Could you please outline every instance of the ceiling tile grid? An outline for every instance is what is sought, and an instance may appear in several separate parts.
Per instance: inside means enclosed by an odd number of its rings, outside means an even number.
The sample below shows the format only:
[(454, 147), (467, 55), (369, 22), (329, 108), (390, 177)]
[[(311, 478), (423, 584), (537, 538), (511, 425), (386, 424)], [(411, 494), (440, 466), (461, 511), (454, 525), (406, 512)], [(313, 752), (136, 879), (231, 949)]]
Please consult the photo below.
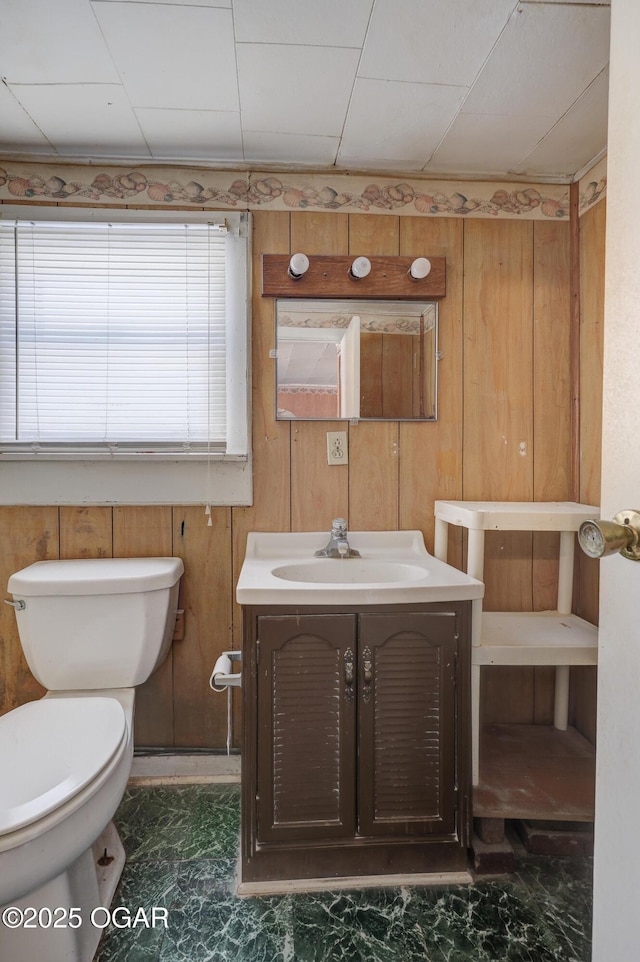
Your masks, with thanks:
[(274, 166), (480, 177), (571, 181), (606, 149), (609, 3), (603, 0), (324, 0), (54, 0), (2, 0), (2, 29), (0, 33), (0, 156), (146, 161), (182, 164), (201, 162), (215, 166), (261, 163)]

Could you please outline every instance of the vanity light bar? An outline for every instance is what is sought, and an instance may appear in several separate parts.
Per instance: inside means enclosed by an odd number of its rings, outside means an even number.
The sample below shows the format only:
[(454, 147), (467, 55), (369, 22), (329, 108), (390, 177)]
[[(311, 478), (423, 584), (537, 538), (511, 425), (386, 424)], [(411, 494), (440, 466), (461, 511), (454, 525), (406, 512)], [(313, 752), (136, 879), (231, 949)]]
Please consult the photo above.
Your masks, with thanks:
[(264, 254), (262, 258), (263, 274), (262, 295), (273, 297), (362, 298), (422, 300), (443, 298), (446, 292), (446, 261), (444, 257), (359, 256), (307, 255), (299, 251), (293, 255)]

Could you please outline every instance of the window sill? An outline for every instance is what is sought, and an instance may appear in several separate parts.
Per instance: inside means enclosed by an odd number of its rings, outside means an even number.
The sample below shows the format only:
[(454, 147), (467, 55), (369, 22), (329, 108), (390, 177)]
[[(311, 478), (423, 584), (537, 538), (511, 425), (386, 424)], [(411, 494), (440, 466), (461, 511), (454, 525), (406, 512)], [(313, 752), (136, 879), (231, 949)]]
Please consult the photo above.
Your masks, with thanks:
[(57, 450), (45, 449), (35, 450), (23, 448), (11, 450), (0, 449), (0, 463), (4, 461), (28, 461), (32, 462), (47, 461), (104, 462), (121, 461), (186, 462), (229, 462), (240, 463), (249, 461), (247, 455), (228, 454), (217, 451), (208, 452), (204, 451), (143, 451), (121, 450), (108, 451), (92, 449), (87, 450), (75, 449)]
[(252, 467), (251, 458), (216, 454), (209, 459), (202, 454), (117, 456), (79, 460), (77, 456), (71, 459), (49, 454), (4, 455), (0, 456), (0, 505), (105, 505), (210, 504), (216, 506), (246, 506), (252, 504)]

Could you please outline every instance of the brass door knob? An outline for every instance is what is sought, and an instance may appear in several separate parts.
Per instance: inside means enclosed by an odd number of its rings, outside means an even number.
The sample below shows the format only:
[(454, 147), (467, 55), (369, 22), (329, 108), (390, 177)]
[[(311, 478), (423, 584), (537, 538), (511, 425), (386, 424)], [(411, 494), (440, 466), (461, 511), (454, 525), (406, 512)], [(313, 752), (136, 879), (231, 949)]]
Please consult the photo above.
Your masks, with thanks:
[(632, 509), (626, 509), (615, 515), (613, 521), (595, 520), (589, 520), (582, 523), (578, 532), (579, 543), (584, 553), (593, 558), (600, 558), (617, 553), (630, 560), (640, 561), (640, 512)]

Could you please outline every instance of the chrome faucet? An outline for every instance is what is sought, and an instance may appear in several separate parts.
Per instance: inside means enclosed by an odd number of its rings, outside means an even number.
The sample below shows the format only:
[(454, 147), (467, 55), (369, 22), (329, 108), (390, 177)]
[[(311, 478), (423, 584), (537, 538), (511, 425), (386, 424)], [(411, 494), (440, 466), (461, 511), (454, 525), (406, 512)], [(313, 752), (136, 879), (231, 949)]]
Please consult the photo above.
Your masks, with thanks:
[(333, 519), (329, 540), (325, 548), (321, 549), (315, 551), (314, 556), (318, 557), (337, 558), (343, 558), (360, 557), (359, 551), (351, 548), (347, 539), (347, 524), (345, 519), (339, 518)]

